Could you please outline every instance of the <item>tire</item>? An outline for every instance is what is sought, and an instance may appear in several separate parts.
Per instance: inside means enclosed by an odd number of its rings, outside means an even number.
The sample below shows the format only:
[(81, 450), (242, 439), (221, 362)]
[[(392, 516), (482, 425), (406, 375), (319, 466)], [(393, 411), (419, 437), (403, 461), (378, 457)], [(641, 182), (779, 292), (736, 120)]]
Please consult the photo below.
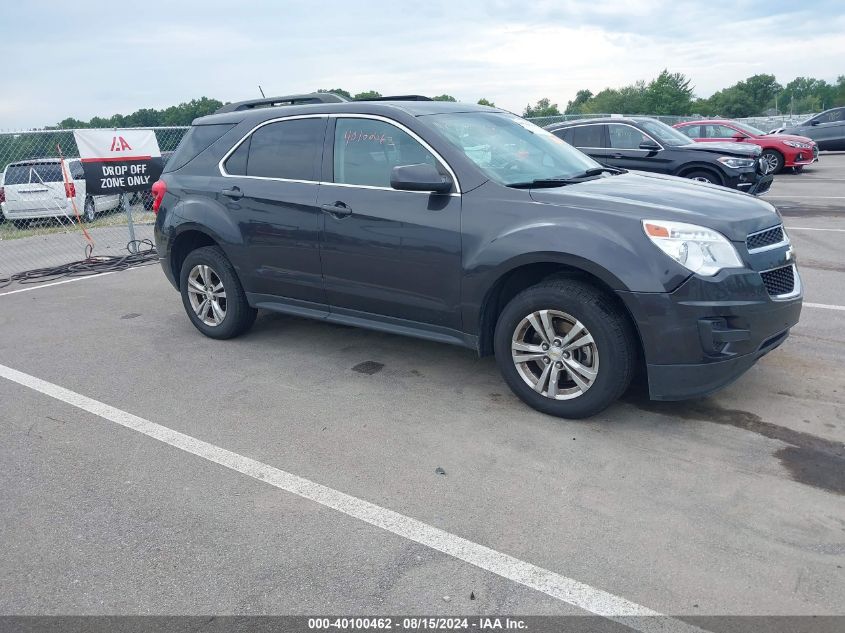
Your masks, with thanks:
[(27, 230), (30, 225), (31, 220), (12, 220), (12, 223), (15, 228), (19, 230)]
[(89, 196), (85, 200), (83, 213), (82, 218), (85, 222), (93, 222), (96, 218), (96, 209), (95, 204), (93, 198)]
[(684, 175), (686, 178), (702, 182), (723, 186), (722, 179), (712, 172), (705, 170), (694, 170)]
[[(197, 249), (188, 254), (182, 266), (180, 274), (180, 290), (185, 310), (194, 326), (203, 334), (213, 339), (230, 339), (242, 334), (251, 328), (257, 315), (257, 310), (249, 306), (241, 284), (233, 267), (221, 249), (215, 245)], [(195, 284), (207, 289), (218, 289), (222, 283), (222, 290), (217, 290), (215, 294), (203, 293)], [(203, 300), (212, 301), (203, 307)]]
[(803, 173), (805, 165), (798, 165), (800, 166), (796, 166), (792, 167), (792, 173), (797, 175)]
[[(526, 289), (514, 297), (502, 311), (498, 319), (494, 336), (494, 346), (497, 364), (506, 383), (517, 396), (534, 409), (550, 415), (566, 418), (585, 418), (599, 413), (620, 397), (634, 376), (638, 347), (632, 326), (621, 309), (607, 295), (586, 282), (566, 279), (551, 279)], [(541, 333), (531, 325), (532, 318), (544, 332), (543, 311), (557, 337), (549, 341), (551, 333)], [(574, 335), (575, 342), (592, 339), (583, 345), (566, 351), (566, 337), (574, 330), (579, 333)], [(579, 372), (594, 371), (594, 377), (585, 389), (571, 377), (575, 374), (583, 385), (590, 380), (585, 373), (577, 373), (569, 367), (577, 367)], [(514, 357), (515, 340), (523, 359), (532, 358), (518, 362)], [(536, 385), (547, 371), (548, 375), (538, 391)], [(557, 375), (554, 392), (549, 379)], [(578, 326), (587, 331), (582, 333)]]
[(784, 157), (779, 151), (768, 149), (761, 153), (761, 159), (763, 163), (766, 175), (775, 175), (779, 173), (783, 170), (784, 162)]

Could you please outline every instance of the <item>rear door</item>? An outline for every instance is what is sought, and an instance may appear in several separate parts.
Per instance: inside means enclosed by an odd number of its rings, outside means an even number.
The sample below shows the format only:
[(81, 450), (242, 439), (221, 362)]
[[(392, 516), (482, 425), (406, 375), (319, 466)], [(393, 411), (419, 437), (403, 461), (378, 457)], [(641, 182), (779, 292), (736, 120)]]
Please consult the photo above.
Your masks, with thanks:
[(326, 309), (318, 242), (323, 216), (317, 205), (322, 153), (327, 121), (326, 116), (312, 115), (272, 120), (261, 124), (227, 154), (222, 161), (224, 177), (217, 180), (223, 184), (219, 197), (240, 229), (242, 241), (238, 258), (241, 278), (247, 292), (255, 295), (255, 302), (272, 301), (284, 298), (289, 305), (298, 305), (303, 309)]

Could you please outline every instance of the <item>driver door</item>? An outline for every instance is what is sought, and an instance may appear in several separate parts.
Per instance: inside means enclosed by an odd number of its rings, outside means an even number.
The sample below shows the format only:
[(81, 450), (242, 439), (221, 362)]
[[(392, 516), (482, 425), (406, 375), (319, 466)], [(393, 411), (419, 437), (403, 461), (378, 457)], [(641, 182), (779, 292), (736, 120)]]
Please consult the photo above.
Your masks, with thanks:
[(334, 118), (330, 126), (324, 157), (324, 177), (319, 190), (318, 206), (322, 210), (324, 225), (320, 254), (328, 302), (333, 313), (419, 328), (460, 330), (461, 240), (460, 224), (461, 196), (456, 182), (451, 193), (442, 194), (393, 190), (390, 185), (390, 174), (393, 166), (428, 163), (447, 173), (443, 161), (410, 130), (381, 117), (359, 115)]

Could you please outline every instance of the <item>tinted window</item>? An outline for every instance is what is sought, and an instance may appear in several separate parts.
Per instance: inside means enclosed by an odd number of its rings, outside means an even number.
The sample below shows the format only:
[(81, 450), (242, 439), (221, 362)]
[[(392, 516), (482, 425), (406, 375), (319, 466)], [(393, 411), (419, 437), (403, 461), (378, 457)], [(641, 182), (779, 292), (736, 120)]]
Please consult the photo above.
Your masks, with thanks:
[(606, 147), (603, 138), (603, 125), (586, 125), (573, 128), (573, 138), (572, 143), (575, 147), (592, 148), (601, 148)]
[(189, 129), (166, 165), (167, 171), (173, 171), (182, 167), (206, 149), (228, 131), (235, 124), (196, 125)]
[(554, 130), (553, 134), (560, 138), (569, 144), (572, 144), (573, 138), (573, 128), (566, 128), (562, 129)]
[(79, 161), (69, 161), (69, 167), (70, 177), (75, 180), (80, 180), (84, 179), (84, 171), (82, 166)]
[(617, 149), (639, 149), (639, 145), (645, 140), (647, 140), (643, 133), (636, 129), (627, 125), (611, 124), (608, 126), (610, 147)]
[(62, 168), (58, 162), (56, 163), (42, 163), (18, 165), (11, 165), (7, 167), (4, 179), (4, 185), (10, 185), (38, 183), (63, 182)]
[(835, 109), (828, 112), (822, 114), (816, 119), (821, 123), (836, 122), (840, 121), (845, 120), (845, 109)]
[(334, 144), (334, 182), (360, 185), (390, 187), (390, 171), (396, 166), (425, 163), (439, 166), (434, 156), (412, 137), (398, 128), (382, 121), (367, 119), (337, 119)]
[(326, 120), (322, 118), (310, 118), (282, 121), (265, 125), (257, 129), (251, 136), (246, 168), (246, 176), (316, 181), (318, 177), (318, 159), (321, 155)]
[(251, 136), (240, 144), (233, 154), (227, 159), (224, 165), (225, 171), (229, 174), (233, 175), (246, 176), (247, 162), (249, 152)]

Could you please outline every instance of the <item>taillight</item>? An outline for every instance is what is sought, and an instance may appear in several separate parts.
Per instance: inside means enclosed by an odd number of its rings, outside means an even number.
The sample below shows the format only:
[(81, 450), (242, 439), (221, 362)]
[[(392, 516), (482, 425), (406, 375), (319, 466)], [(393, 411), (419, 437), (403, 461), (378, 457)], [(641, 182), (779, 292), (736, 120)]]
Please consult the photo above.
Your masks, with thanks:
[(2, 203), (6, 201), (5, 195), (5, 191), (4, 187), (0, 186), (0, 203)]
[(153, 212), (157, 214), (158, 212), (164, 196), (167, 190), (166, 183), (162, 180), (158, 180), (152, 185), (153, 203), (152, 208)]
[(67, 199), (68, 198), (76, 198), (76, 193), (75, 184), (72, 182), (65, 182), (64, 186)]

